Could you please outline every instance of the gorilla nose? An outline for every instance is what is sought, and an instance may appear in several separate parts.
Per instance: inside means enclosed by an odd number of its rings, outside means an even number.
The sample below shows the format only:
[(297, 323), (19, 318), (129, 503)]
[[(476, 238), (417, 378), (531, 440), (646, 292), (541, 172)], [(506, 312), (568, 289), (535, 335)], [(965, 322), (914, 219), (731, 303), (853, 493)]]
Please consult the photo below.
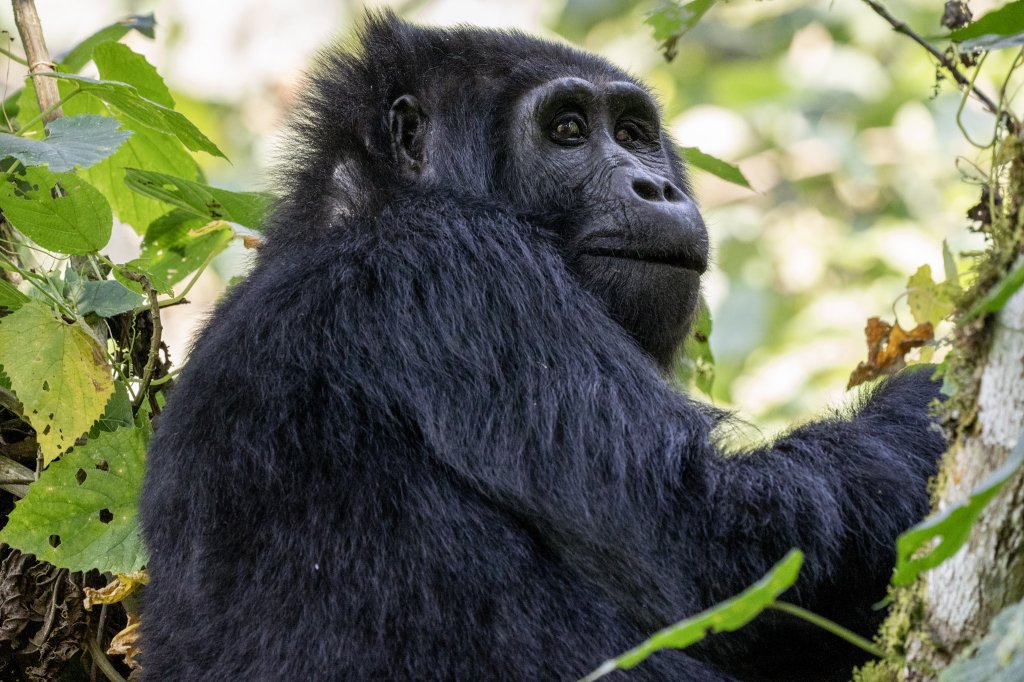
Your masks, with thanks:
[(646, 201), (655, 202), (667, 201), (672, 202), (682, 201), (685, 197), (682, 192), (666, 179), (657, 177), (633, 175), (630, 185), (633, 193), (638, 197)]

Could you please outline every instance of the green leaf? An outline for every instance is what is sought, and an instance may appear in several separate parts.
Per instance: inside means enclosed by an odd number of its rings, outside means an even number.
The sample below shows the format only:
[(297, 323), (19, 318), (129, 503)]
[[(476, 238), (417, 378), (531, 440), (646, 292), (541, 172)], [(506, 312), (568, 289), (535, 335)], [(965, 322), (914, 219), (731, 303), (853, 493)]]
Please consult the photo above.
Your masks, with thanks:
[(1014, 47), (1024, 45), (1024, 0), (1018, 0), (988, 13), (969, 25), (951, 32), (946, 38), (958, 43), (961, 52), (968, 52), (977, 49), (990, 50)]
[(151, 39), (155, 37), (154, 29), (156, 24), (154, 14), (144, 15), (133, 15), (105, 27), (94, 33), (57, 59), (57, 63), (64, 67), (63, 71), (75, 73), (81, 70), (92, 58), (96, 47), (106, 43), (112, 43), (118, 41), (130, 31), (135, 30)]
[[(129, 189), (124, 182), (125, 169), (129, 167), (138, 167), (179, 176), (194, 178), (198, 173), (198, 167), (192, 156), (177, 138), (136, 124), (125, 118), (126, 122), (136, 129), (131, 138), (112, 156), (91, 168), (80, 170), (79, 174), (103, 193), (109, 201), (114, 213), (120, 221), (130, 225), (141, 234), (151, 222), (166, 212), (166, 204), (141, 195)], [(107, 107), (101, 101), (88, 97), (76, 97), (67, 102), (64, 108), (66, 114), (77, 113), (109, 113)]]
[(45, 126), (49, 135), (41, 140), (0, 133), (0, 157), (12, 156), (28, 166), (45, 165), (53, 172), (71, 171), (76, 166), (89, 167), (112, 155), (131, 135), (131, 131), (119, 130), (119, 121), (109, 117), (93, 115), (79, 115), (56, 119)]
[(637, 647), (615, 658), (608, 660), (579, 682), (592, 682), (618, 669), (632, 669), (655, 652), (665, 649), (679, 649), (687, 647), (703, 639), (710, 632), (715, 633), (733, 631), (743, 627), (769, 606), (796, 581), (803, 561), (803, 554), (794, 548), (760, 580), (742, 593), (707, 610), (660, 631)]
[(1019, 290), (1024, 284), (1024, 262), (1021, 262), (1015, 269), (1005, 275), (995, 287), (984, 297), (970, 308), (964, 317), (964, 321), (970, 320), (982, 313), (994, 313), (1002, 310), (1009, 298)]
[(103, 350), (92, 335), (78, 323), (69, 324), (55, 317), (48, 307), (36, 301), (30, 301), (9, 315), (0, 319), (0, 362), (25, 410), (25, 415), (36, 431), (46, 465), (76, 441), (101, 415), (114, 388), (110, 368)]
[(1019, 601), (1001, 611), (993, 620), (988, 629), (988, 634), (970, 651), (971, 657), (958, 660), (939, 674), (939, 682), (1019, 682), (1024, 679), (1024, 601)]
[(686, 162), (692, 166), (701, 169), (727, 181), (752, 190), (748, 181), (738, 167), (705, 153), (694, 147), (681, 147), (680, 151)]
[(130, 264), (137, 266), (151, 277), (151, 281), (167, 283), (173, 285), (200, 268), (214, 256), (222, 251), (234, 237), (234, 231), (225, 224), (207, 225), (207, 219), (194, 217), (191, 213), (177, 208), (154, 222), (147, 231), (139, 259)]
[(127, 573), (139, 570), (146, 564), (146, 556), (139, 530), (137, 502), (142, 483), (148, 434), (141, 429), (126, 427), (100, 435), (73, 449), (43, 473), (39, 480), (30, 485), (27, 495), (17, 504), (0, 536), (0, 540), (39, 559), (73, 571), (99, 570), (103, 572)]
[(115, 390), (108, 401), (103, 413), (93, 426), (89, 433), (90, 439), (98, 436), (100, 432), (111, 432), (122, 427), (132, 427), (135, 422), (131, 401), (125, 383), (121, 381), (115, 381)]
[(11, 283), (2, 277), (0, 277), (0, 307), (4, 307), (12, 311), (17, 309), (30, 299)]
[(84, 281), (82, 295), (77, 302), (77, 309), (79, 314), (84, 315), (92, 313), (105, 318), (114, 316), (134, 309), (142, 304), (143, 298), (140, 294), (127, 288), (119, 282), (114, 280), (104, 280), (100, 281)]
[(173, 97), (156, 69), (141, 55), (133, 51), (124, 44), (111, 42), (97, 46), (92, 56), (102, 79), (127, 83), (135, 87), (140, 95), (146, 99), (168, 108), (173, 108), (175, 104)]
[(161, 173), (130, 168), (126, 170), (125, 182), (128, 187), (139, 193), (168, 203), (205, 220), (223, 220), (255, 229), (260, 228), (272, 200), (271, 194), (256, 192), (232, 192)]
[(685, 342), (677, 365), (676, 378), (684, 386), (693, 386), (710, 397), (715, 375), (714, 359), (709, 341), (712, 330), (712, 321), (707, 303), (701, 295), (698, 307), (690, 333)]
[(677, 52), (676, 47), (679, 39), (687, 32), (694, 27), (708, 10), (715, 4), (718, 0), (697, 0), (681, 5), (673, 0), (661, 0), (644, 22), (653, 27), (653, 38), (661, 42), (666, 59), (670, 61), (674, 58)]
[(143, 97), (135, 86), (119, 81), (93, 79), (73, 74), (64, 74), (49, 72), (42, 75), (76, 83), (82, 91), (105, 102), (136, 123), (157, 131), (174, 135), (187, 147), (194, 151), (204, 151), (212, 155), (226, 158), (216, 145), (205, 136), (185, 117), (172, 109), (152, 101)]
[[(898, 586), (906, 585), (914, 581), (919, 574), (937, 566), (956, 553), (968, 538), (973, 525), (987, 505), (1024, 463), (1024, 430), (1020, 440), (1003, 465), (993, 472), (972, 492), (967, 501), (929, 518), (902, 534), (897, 540), (897, 563), (891, 584)], [(942, 538), (936, 545), (932, 542), (937, 538)], [(928, 549), (920, 551), (930, 545)]]
[(915, 321), (919, 324), (929, 323), (935, 326), (954, 311), (954, 306), (949, 289), (945, 284), (937, 284), (932, 278), (930, 265), (923, 265), (908, 279), (907, 290), (907, 301)]
[(105, 246), (109, 240), (112, 227), (112, 215), (111, 208), (102, 194), (79, 176), (69, 173), (51, 173), (40, 166), (23, 168), (15, 173), (9, 173), (0, 184), (0, 208), (10, 223), (43, 248), (67, 254), (84, 254), (94, 252)]

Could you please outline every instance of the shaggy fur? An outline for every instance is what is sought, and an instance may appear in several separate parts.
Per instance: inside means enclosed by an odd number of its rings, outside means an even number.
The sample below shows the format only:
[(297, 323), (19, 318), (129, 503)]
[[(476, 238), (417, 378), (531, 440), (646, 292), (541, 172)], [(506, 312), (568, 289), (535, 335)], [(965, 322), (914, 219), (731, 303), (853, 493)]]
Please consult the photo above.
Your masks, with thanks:
[[(929, 422), (926, 406), (938, 393), (925, 373), (906, 373), (884, 382), (851, 414), (807, 425), (752, 453), (724, 457), (711, 434), (725, 416), (675, 391), (653, 361), (572, 274), (546, 229), (520, 215), (502, 185), (501, 118), (518, 91), (559, 74), (626, 76), (592, 55), (515, 34), (466, 29), (422, 29), (386, 16), (369, 19), (358, 54), (336, 51), (323, 56), (296, 124), (284, 198), (271, 221), (270, 239), (253, 274), (227, 297), (203, 331), (162, 418), (151, 452), (140, 513), (152, 560), (143, 613), (144, 680), (573, 680), (662, 627), (729, 597), (752, 583), (794, 546), (807, 553), (801, 579), (785, 598), (869, 634), (880, 618), (869, 606), (882, 597), (894, 556), (894, 538), (927, 510), (926, 482), (945, 443)], [(616, 680), (843, 679), (860, 656), (831, 635), (779, 614), (766, 614), (738, 633), (713, 636), (695, 649), (660, 653)], [(392, 171), (385, 116), (395, 96), (433, 91), (450, 106), (433, 119), (461, 132), (448, 157), (431, 159), (444, 182), (412, 189)]]

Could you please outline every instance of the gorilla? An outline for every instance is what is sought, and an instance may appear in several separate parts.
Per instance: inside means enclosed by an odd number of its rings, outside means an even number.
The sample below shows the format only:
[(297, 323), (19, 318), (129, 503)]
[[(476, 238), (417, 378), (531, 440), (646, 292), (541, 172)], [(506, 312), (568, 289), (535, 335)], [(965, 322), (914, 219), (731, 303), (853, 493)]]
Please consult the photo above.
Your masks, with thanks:
[[(280, 193), (255, 270), (225, 298), (199, 337), (153, 438), (140, 514), (151, 557), (143, 613), (143, 680), (574, 680), (655, 631), (742, 591), (795, 546), (807, 555), (802, 574), (785, 598), (869, 636), (883, 615), (871, 606), (883, 596), (894, 559), (894, 538), (928, 510), (926, 484), (945, 445), (927, 410), (939, 392), (927, 372), (905, 372), (883, 382), (848, 412), (805, 425), (752, 452), (724, 453), (718, 435), (729, 416), (680, 393), (667, 378), (693, 316), (709, 254), (707, 232), (653, 96), (640, 81), (592, 54), (511, 32), (424, 28), (381, 13), (366, 18), (355, 48), (321, 54), (295, 117), (280, 172)], [(658, 653), (618, 679), (683, 681), (845, 679), (862, 655), (834, 635), (772, 611), (736, 633), (711, 636), (696, 648)]]

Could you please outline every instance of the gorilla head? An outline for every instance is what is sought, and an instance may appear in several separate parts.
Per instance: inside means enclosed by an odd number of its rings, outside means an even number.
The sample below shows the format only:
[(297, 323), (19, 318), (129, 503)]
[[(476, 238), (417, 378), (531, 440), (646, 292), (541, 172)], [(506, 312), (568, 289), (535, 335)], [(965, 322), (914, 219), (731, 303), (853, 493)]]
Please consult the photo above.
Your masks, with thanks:
[(668, 369), (687, 332), (698, 301), (699, 278), (708, 265), (708, 236), (671, 140), (662, 128), (659, 107), (643, 84), (599, 58), (577, 50), (519, 35), (465, 29), (425, 30), (388, 17), (368, 21), (361, 37), (364, 60), (333, 52), (323, 56), (297, 120), (292, 156), (287, 161), (288, 231), (299, 225), (323, 226), (338, 216), (369, 212), (405, 193), (431, 191), (495, 204), (545, 228), (579, 282), (663, 369)]

